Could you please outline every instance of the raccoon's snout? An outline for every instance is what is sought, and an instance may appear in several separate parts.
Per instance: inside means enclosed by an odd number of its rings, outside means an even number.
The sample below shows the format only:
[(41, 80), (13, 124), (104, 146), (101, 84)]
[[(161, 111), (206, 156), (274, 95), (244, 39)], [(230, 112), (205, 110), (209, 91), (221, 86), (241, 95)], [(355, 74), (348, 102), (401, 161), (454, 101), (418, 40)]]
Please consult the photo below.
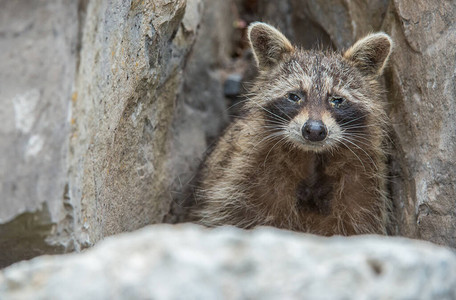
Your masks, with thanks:
[(308, 120), (303, 126), (301, 130), (302, 134), (302, 135), (305, 139), (313, 142), (322, 141), (327, 137), (327, 128), (324, 123), (320, 120)]

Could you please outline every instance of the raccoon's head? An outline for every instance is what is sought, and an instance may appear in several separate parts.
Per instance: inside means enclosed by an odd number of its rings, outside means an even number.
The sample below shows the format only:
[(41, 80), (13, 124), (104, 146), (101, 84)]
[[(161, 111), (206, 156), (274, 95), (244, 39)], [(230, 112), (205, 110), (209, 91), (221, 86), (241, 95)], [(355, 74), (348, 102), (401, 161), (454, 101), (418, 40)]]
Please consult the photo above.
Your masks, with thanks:
[(249, 28), (248, 35), (259, 70), (259, 76), (250, 94), (251, 98), (246, 105), (248, 110), (257, 112), (264, 120), (269, 136), (291, 143), (307, 150), (319, 152), (343, 145), (348, 148), (359, 147), (369, 142), (371, 136), (380, 130), (385, 115), (382, 101), (382, 92), (378, 81), (392, 49), (392, 42), (389, 36), (383, 33), (372, 34), (360, 40), (342, 54), (317, 51), (306, 51), (293, 47), (286, 37), (273, 27), (264, 23), (253, 23)]

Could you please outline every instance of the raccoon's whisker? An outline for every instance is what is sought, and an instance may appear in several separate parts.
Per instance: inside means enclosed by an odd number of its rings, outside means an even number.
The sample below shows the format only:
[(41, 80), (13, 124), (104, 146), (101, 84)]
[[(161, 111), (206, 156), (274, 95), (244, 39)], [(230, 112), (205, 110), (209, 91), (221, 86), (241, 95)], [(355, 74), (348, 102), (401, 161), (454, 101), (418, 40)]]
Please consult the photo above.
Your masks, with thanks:
[(285, 129), (285, 128), (265, 128), (265, 132), (272, 134), (282, 134), (283, 136)]
[(365, 114), (361, 116), (357, 118), (356, 118), (344, 123), (340, 124), (341, 128), (342, 127), (353, 122), (363, 118), (367, 116), (369, 114)]
[(285, 143), (286, 146), (287, 144), (289, 148), (288, 149), (288, 154), (290, 154), (292, 150), (296, 148), (296, 144), (295, 144), (289, 140), (288, 139)]
[(338, 142), (339, 142), (343, 145), (350, 151), (355, 155), (360, 162), (364, 169), (365, 172), (366, 170), (365, 166), (364, 164), (360, 158), (348, 145), (343, 142), (343, 140), (346, 140), (342, 138), (338, 139), (337, 138)]
[(291, 120), (291, 117), (286, 113), (279, 107), (275, 104), (273, 102), (272, 105), (281, 111), (288, 119), (289, 120)]
[[(366, 143), (355, 138), (346, 137), (346, 139), (354, 143), (358, 143), (364, 146), (369, 147), (370, 145), (371, 144)], [(364, 152), (364, 149), (360, 149), (363, 150)], [(358, 144), (357, 146), (359, 146)]]
[(273, 120), (277, 122), (282, 122), (280, 123), (284, 124), (289, 121), (285, 120), (276, 118), (278, 117), (272, 116), (271, 115), (271, 119), (265, 119), (265, 122), (269, 122), (273, 121)]
[(362, 139), (362, 143), (369, 147), (371, 146), (371, 139), (369, 135), (359, 134), (358, 133), (344, 132), (344, 137), (355, 138), (353, 139), (361, 142)]
[(268, 152), (263, 163), (263, 167), (265, 167), (267, 159), (269, 155), (275, 146), (277, 145), (285, 139), (288, 137), (286, 136), (284, 136), (284, 137), (274, 144)]
[(285, 130), (286, 128), (286, 126), (282, 125), (265, 125), (261, 127), (268, 129), (269, 130)]
[(353, 141), (349, 139), (343, 137), (341, 138), (358, 148), (365, 153), (372, 163), (376, 170), (378, 170), (378, 168), (376, 164), (372, 158), (364, 149), (359, 146)]
[(286, 127), (287, 124), (285, 122), (281, 121), (280, 122), (278, 121), (267, 120), (264, 125), (261, 126), (278, 127)]
[[(345, 134), (346, 137), (353, 137), (355, 141), (356, 140), (367, 146), (370, 146), (371, 144), (370, 142), (371, 140), (365, 136), (361, 136), (356, 134)], [(363, 142), (359, 140), (357, 139), (362, 139), (363, 141)]]
[(328, 146), (328, 150), (332, 157), (333, 156), (334, 156), (335, 147), (334, 146), (330, 146), (329, 148)]
[(275, 131), (264, 137), (255, 145), (255, 147), (259, 144), (265, 141), (267, 141), (271, 140), (276, 137), (284, 135), (283, 134), (283, 132), (279, 131)]
[(237, 102), (226, 108), (226, 111), (228, 111), (234, 107), (240, 104), (242, 104), (250, 100), (248, 99), (243, 99), (245, 100), (241, 100)]
[(264, 118), (264, 117), (258, 120), (262, 120), (265, 123), (270, 123), (281, 124), (285, 124), (289, 121), (288, 120), (282, 119), (280, 119), (273, 115), (269, 115), (271, 116), (268, 118)]
[(273, 132), (270, 132), (268, 136), (264, 137), (258, 142), (254, 145), (256, 146), (264, 142), (268, 142), (275, 139), (275, 138), (283, 136), (283, 132), (277, 131)]
[(276, 114), (275, 114), (262, 106), (254, 101), (251, 101), (265, 111), (272, 115), (273, 116), (277, 118), (275, 119), (281, 120), (285, 122), (287, 122), (289, 121), (281, 117)]
[(353, 135), (351, 134), (355, 135), (354, 134), (361, 136), (370, 136), (372, 135), (362, 132), (358, 131), (344, 130), (343, 131), (344, 133), (348, 135)]
[(346, 139), (351, 141), (355, 143), (359, 143), (359, 144), (364, 146), (369, 147), (370, 145), (366, 143), (355, 138), (351, 138), (347, 137)]
[(269, 134), (261, 139), (256, 145), (263, 142), (272, 140), (273, 139), (277, 137), (285, 135), (283, 134), (285, 133), (281, 130), (268, 130), (268, 132)]
[(375, 127), (379, 127), (381, 126), (377, 124), (363, 125), (353, 125), (353, 124), (349, 126), (343, 126), (344, 129), (349, 129), (362, 128)]
[(283, 136), (285, 134), (281, 131), (277, 131), (279, 132), (274, 132), (264, 137), (259, 141), (252, 147), (250, 153), (249, 151), (249, 155), (255, 150), (258, 145), (264, 142), (272, 140), (277, 137)]
[(348, 132), (344, 135), (348, 136), (352, 136), (361, 138), (365, 140), (369, 143), (372, 141), (371, 135), (367, 134), (360, 133), (356, 132)]
[(362, 138), (366, 140), (367, 141), (371, 141), (371, 135), (368, 134), (363, 132), (352, 131), (342, 130), (342, 133), (346, 136), (354, 136)]
[(246, 117), (232, 114), (228, 114), (228, 116), (233, 118), (236, 119), (247, 120), (251, 120), (247, 118)]
[(286, 124), (282, 123), (273, 123), (275, 124), (269, 124), (263, 125), (260, 127), (264, 128), (271, 129), (276, 129), (285, 130), (287, 128)]
[[(280, 120), (274, 120), (276, 119), (270, 120), (272, 119), (257, 118), (256, 120), (258, 121), (270, 123), (275, 125), (279, 125), (282, 126), (287, 124), (284, 121)], [(251, 119), (243, 117), (234, 115), (230, 115), (228, 116), (235, 118), (233, 119), (237, 119), (249, 121), (255, 120), (256, 119), (250, 118)]]
[(265, 122), (268, 126), (268, 123), (273, 124), (282, 125), (286, 125), (286, 123), (282, 121), (270, 120), (265, 120)]

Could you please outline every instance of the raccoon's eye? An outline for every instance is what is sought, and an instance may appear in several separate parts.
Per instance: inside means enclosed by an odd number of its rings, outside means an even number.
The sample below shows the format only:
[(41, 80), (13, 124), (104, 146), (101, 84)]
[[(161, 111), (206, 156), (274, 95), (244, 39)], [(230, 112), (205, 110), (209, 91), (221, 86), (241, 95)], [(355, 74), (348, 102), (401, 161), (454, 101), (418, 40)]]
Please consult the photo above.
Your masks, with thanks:
[(301, 100), (301, 97), (300, 97), (294, 93), (288, 93), (287, 96), (288, 99), (294, 102), (299, 102), (297, 101)]
[(346, 100), (342, 97), (338, 96), (330, 96), (329, 101), (332, 107), (338, 108), (343, 104), (344, 104)]

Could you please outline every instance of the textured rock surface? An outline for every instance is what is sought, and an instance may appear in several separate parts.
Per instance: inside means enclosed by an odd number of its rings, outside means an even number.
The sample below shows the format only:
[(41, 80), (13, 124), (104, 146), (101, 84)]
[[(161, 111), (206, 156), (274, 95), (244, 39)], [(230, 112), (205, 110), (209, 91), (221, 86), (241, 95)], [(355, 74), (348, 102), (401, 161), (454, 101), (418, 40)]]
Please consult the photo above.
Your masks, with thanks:
[(189, 206), (189, 191), (192, 187), (193, 179), (208, 146), (221, 131), (223, 127), (227, 122), (227, 114), (223, 94), (222, 78), (219, 70), (227, 65), (232, 49), (232, 42), (234, 15), (228, 13), (232, 8), (233, 2), (229, 0), (223, 1), (205, 1), (203, 6), (202, 19), (194, 45), (188, 56), (183, 72), (184, 82), (176, 103), (175, 113), (173, 119), (170, 134), (171, 145), (169, 149), (167, 168), (172, 181), (167, 188), (173, 200), (172, 210), (165, 218), (165, 222), (175, 222), (181, 220), (186, 211), (185, 207)]
[(181, 24), (186, 8), (186, 1), (91, 1), (88, 6), (81, 51), (81, 57), (72, 114), (72, 134), (70, 146), (70, 199), (76, 210), (86, 236), (86, 244), (92, 244), (107, 235), (135, 229), (151, 223), (161, 222), (168, 210), (171, 200), (166, 186), (168, 175), (165, 168), (167, 157), (167, 139), (182, 78), (181, 72), (185, 57), (193, 41), (200, 15), (197, 1), (188, 1), (193, 19)]
[(52, 241), (52, 236), (65, 235), (64, 229), (68, 210), (65, 200), (65, 187), (68, 183), (66, 162), (70, 127), (68, 118), (71, 101), (71, 93), (76, 65), (76, 50), (78, 31), (77, 3), (73, 1), (24, 1), (0, 1), (0, 178), (0, 267), (17, 258), (17, 253), (21, 253), (21, 258), (28, 258), (44, 253), (59, 251), (66, 247), (72, 248), (70, 240)]
[(392, 37), (396, 44), (387, 80), (390, 91), (391, 113), (395, 134), (393, 141), (395, 145), (392, 184), (393, 198), (397, 207), (400, 234), (417, 237), (456, 248), (456, 100), (456, 29), (454, 25), (454, 19), (456, 15), (456, 5), (452, 2), (424, 1), (394, 1), (385, 22), (387, 31), (391, 33)]
[(46, 256), (14, 265), (0, 272), (0, 298), (5, 299), (174, 299), (402, 299), (456, 299), (456, 255), (447, 249), (423, 242), (398, 238), (387, 238), (376, 236), (343, 237), (326, 238), (265, 228), (249, 231), (243, 231), (232, 228), (221, 228), (213, 231), (190, 225), (169, 226), (159, 225), (148, 227), (137, 232), (110, 238), (84, 253), (59, 256)]
[[(78, 206), (80, 202), (81, 220), (87, 244), (91, 244), (108, 235), (136, 229), (148, 224), (175, 220), (174, 215), (168, 214), (174, 200), (177, 208), (185, 200), (180, 197), (194, 173), (207, 146), (207, 140), (214, 136), (220, 131), (225, 119), (222, 86), (217, 70), (229, 54), (229, 34), (232, 18), (223, 12), (230, 7), (230, 1), (205, 3), (199, 0), (184, 1), (116, 1), (117, 4), (106, 1), (94, 1), (89, 3), (84, 37), (82, 41), (81, 58), (73, 109), (73, 127), (71, 147), (70, 199)], [(215, 33), (225, 29), (219, 38)]]
[(320, 45), (337, 49), (345, 49), (352, 45), (356, 40), (370, 32), (379, 30), (387, 10), (389, 0), (374, 0), (352, 1), (348, 0), (326, 1), (312, 0), (308, 1), (292, 0), (275, 0), (271, 1), (265, 0), (259, 0), (258, 9), (263, 18), (282, 29), (282, 31), (296, 43), (306, 48), (314, 48)]
[[(135, 229), (151, 223), (163, 222), (170, 209), (174, 190), (183, 191), (183, 186), (192, 176), (207, 145), (207, 138), (216, 136), (224, 121), (222, 83), (217, 76), (217, 69), (228, 54), (230, 41), (224, 33), (218, 40), (212, 30), (221, 27), (231, 30), (232, 16), (221, 13), (230, 6), (230, 1), (217, 1), (205, 6), (202, 0), (120, 1), (93, 0), (89, 1), (46, 2), (6, 1), (0, 2), (0, 47), (2, 51), (0, 77), (0, 116), (4, 124), (0, 130), (0, 186), (2, 194), (0, 216), (0, 267), (19, 259), (29, 258), (40, 254), (76, 250), (92, 245), (105, 236)], [(200, 52), (191, 52), (199, 28), (212, 36), (203, 36), (198, 43)], [(215, 17), (224, 15), (225, 21), (216, 23)], [(207, 18), (212, 20), (201, 22), (206, 8)]]

